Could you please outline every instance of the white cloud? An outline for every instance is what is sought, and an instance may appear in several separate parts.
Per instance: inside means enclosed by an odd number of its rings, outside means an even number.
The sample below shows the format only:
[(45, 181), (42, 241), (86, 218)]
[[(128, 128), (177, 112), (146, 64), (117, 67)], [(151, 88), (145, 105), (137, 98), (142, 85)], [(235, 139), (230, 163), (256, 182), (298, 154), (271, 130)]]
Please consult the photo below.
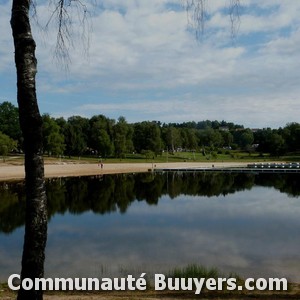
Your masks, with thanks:
[(0, 43), (1, 41), (0, 54), (0, 74), (6, 71), (10, 68), (14, 66), (13, 60), (14, 58), (13, 45), (12, 34), (10, 26), (10, 19), (11, 5), (10, 1), (6, 2), (0, 5), (0, 27), (2, 28), (1, 32)]
[[(183, 2), (174, 0), (132, 1), (106, 0), (101, 2), (100, 8), (91, 6), (92, 13), (90, 17), (92, 31), (89, 32), (91, 40), (88, 56), (84, 55), (83, 48), (79, 38), (74, 40), (74, 49), (69, 49), (72, 61), (69, 66), (70, 72), (65, 74), (56, 64), (52, 57), (56, 36), (54, 27), (50, 27), (48, 33), (41, 32), (33, 23), (34, 35), (37, 41), (38, 73), (38, 91), (43, 109), (52, 114), (64, 114), (84, 111), (87, 115), (94, 112), (126, 115), (131, 112), (130, 119), (147, 118), (165, 121), (193, 119), (222, 118), (229, 120), (236, 120), (242, 123), (268, 125), (285, 125), (286, 121), (296, 118), (294, 110), (298, 109), (299, 81), (299, 50), (300, 34), (298, 17), (300, 10), (299, 1), (255, 0), (242, 2), (240, 31), (233, 44), (230, 38), (230, 21), (224, 10), (224, 0), (209, 1), (207, 7), (211, 17), (206, 26), (206, 32), (202, 40), (197, 42), (193, 33), (187, 29), (187, 17), (184, 10), (174, 9), (170, 4), (179, 5)], [(1, 42), (10, 45), (1, 49), (0, 79), (12, 77), (15, 72), (12, 53), (13, 49), (10, 31), (6, 30), (0, 38)], [(1, 4), (0, 19), (2, 28), (9, 27), (10, 3)], [(38, 9), (40, 23), (45, 23), (51, 11), (46, 3)], [(74, 19), (74, 36), (80, 38), (80, 24)], [(262, 108), (268, 110), (269, 118), (262, 112)], [(183, 111), (169, 109), (181, 106)], [(87, 109), (96, 105), (95, 110)]]

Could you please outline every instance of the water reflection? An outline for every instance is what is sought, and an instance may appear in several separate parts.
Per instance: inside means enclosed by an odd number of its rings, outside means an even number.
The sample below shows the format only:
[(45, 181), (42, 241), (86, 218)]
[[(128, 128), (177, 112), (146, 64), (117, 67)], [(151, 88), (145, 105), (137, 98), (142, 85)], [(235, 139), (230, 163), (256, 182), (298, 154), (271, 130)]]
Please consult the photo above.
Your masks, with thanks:
[[(300, 228), (299, 178), (297, 174), (267, 174), (255, 175), (251, 174), (185, 173), (153, 174), (145, 174), (57, 179), (48, 180), (47, 184), (49, 207), (49, 225), (46, 272), (46, 276), (100, 276), (104, 273), (115, 273), (128, 270), (157, 272), (161, 270), (167, 270), (175, 266), (196, 263), (218, 267), (226, 272), (234, 271), (246, 276), (287, 276), (293, 280), (300, 281), (300, 262), (298, 233)], [(22, 227), (24, 216), (24, 192), (22, 183), (7, 183), (0, 186), (0, 232), (10, 235), (0, 234), (1, 280), (6, 280), (9, 273), (18, 272), (21, 252), (23, 234)]]

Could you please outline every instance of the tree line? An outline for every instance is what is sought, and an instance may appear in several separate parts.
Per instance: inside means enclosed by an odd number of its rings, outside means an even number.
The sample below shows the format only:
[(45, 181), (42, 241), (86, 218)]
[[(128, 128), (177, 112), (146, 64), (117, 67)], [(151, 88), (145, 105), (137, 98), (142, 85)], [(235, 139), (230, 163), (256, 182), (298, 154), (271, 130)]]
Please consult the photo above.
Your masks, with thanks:
[[(62, 117), (57, 119), (45, 113), (42, 117), (43, 123), (43, 144), (44, 154), (54, 156), (64, 155), (69, 157), (73, 156), (92, 155), (103, 158), (112, 157), (123, 158), (129, 153), (139, 153), (152, 158), (166, 151), (173, 153), (180, 151), (202, 152), (204, 156), (210, 153), (217, 153), (220, 149), (231, 150), (241, 150), (251, 152), (257, 151), (263, 153), (269, 153), (274, 156), (278, 156), (292, 152), (300, 151), (300, 124), (295, 122), (287, 124), (285, 127), (276, 129), (267, 128), (261, 129), (251, 129), (231, 122), (221, 121), (208, 121), (173, 123), (162, 123), (158, 121), (146, 121), (134, 123), (128, 123), (124, 117), (119, 117), (117, 121), (102, 115), (96, 115), (90, 118), (79, 116), (73, 116), (66, 119)], [(18, 151), (23, 151), (23, 139), (19, 123), (18, 108), (9, 102), (2, 102), (0, 106), (0, 155), (5, 155), (13, 150)]]

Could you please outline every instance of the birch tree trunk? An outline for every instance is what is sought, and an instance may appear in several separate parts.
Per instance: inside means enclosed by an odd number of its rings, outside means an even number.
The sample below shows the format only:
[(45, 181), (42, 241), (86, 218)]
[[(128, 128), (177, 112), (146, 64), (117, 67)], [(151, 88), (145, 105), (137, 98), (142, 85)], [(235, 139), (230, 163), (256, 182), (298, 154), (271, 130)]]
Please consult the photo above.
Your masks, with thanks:
[[(44, 277), (44, 269), (45, 251), (47, 236), (47, 210), (44, 173), (44, 164), (42, 154), (42, 119), (39, 112), (37, 101), (35, 80), (37, 69), (37, 62), (35, 56), (35, 42), (32, 36), (29, 18), (29, 9), (31, 4), (31, 0), (13, 0), (12, 9), (11, 22), (15, 51), (15, 62), (17, 74), (17, 96), (19, 108), (19, 113), (20, 123), (24, 139), (25, 161), (26, 199), (26, 209), (25, 232), (22, 262), (21, 278), (40, 278)], [(43, 299), (43, 292), (34, 290), (26, 291), (21, 288), (18, 294), (18, 299)]]

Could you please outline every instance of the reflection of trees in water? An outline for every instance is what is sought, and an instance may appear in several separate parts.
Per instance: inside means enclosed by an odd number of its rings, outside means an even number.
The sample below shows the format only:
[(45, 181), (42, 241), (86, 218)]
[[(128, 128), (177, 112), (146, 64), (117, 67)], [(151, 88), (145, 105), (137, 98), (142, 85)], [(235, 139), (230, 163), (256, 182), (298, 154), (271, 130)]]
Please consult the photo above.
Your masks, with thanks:
[(25, 215), (25, 189), (23, 183), (19, 182), (17, 183), (0, 183), (0, 232), (9, 233), (13, 232), (13, 230), (20, 226), (24, 225)]
[(172, 174), (172, 179), (169, 184), (173, 185), (172, 188), (172, 193), (170, 193), (170, 197), (175, 197), (181, 194), (197, 196), (203, 196), (210, 197), (215, 196), (224, 195), (246, 189), (249, 189), (253, 186), (255, 177), (254, 175), (242, 174), (237, 175), (237, 174), (208, 173), (202, 173), (196, 172), (191, 174), (189, 173), (176, 173)]
[[(205, 196), (207, 197), (224, 195), (247, 189), (251, 189), (254, 185), (272, 187), (291, 196), (300, 196), (299, 178), (299, 174), (233, 174), (189, 172), (151, 173), (129, 174), (107, 175), (100, 177), (77, 177), (50, 179), (47, 181), (48, 213), (50, 218), (57, 213), (63, 214), (67, 212), (74, 214), (79, 214), (88, 211), (92, 211), (96, 213), (103, 214), (115, 212), (125, 213), (130, 205), (134, 201), (145, 201), (150, 205), (154, 205), (158, 204), (159, 200), (163, 195), (167, 195), (172, 199), (180, 195)], [(0, 232), (9, 233), (18, 227), (24, 225), (25, 207), (25, 194), (23, 182), (0, 183)]]
[[(134, 188), (135, 198), (140, 201), (144, 201), (144, 200), (150, 205), (155, 204), (155, 206), (158, 202), (160, 197), (164, 194), (163, 189), (164, 191), (164, 180), (162, 175), (160, 174), (148, 173), (143, 173), (141, 174), (137, 174), (135, 178), (135, 183)], [(131, 199), (134, 200), (136, 199)]]
[(268, 187), (272, 187), (278, 190), (282, 193), (286, 193), (288, 196), (295, 197), (300, 196), (300, 188), (299, 181), (300, 177), (299, 174), (277, 174), (273, 176), (267, 176), (271, 174), (260, 174), (256, 176), (256, 184), (262, 186)]

